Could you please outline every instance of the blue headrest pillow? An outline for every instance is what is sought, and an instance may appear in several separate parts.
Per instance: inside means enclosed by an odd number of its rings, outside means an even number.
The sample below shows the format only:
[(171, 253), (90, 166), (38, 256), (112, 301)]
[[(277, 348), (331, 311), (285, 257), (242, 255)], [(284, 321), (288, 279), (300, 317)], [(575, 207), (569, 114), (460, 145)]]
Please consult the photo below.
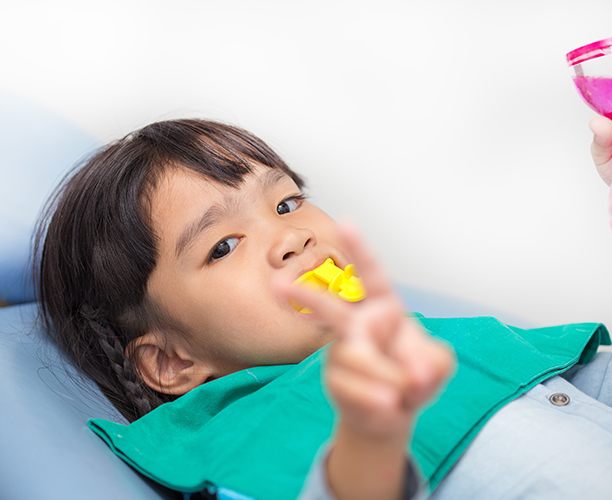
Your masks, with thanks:
[(0, 174), (0, 193), (2, 220), (0, 224), (0, 304), (10, 304), (34, 301), (34, 294), (30, 266), (31, 242), (35, 224), (45, 202), (65, 174), (82, 158), (97, 146), (95, 139), (64, 118), (30, 101), (5, 93), (0, 93)]

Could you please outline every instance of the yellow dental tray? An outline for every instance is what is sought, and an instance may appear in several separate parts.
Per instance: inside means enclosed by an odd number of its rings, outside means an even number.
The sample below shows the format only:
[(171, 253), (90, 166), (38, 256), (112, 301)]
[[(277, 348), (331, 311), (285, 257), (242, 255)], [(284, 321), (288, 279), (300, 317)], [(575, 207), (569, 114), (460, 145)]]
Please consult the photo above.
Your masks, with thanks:
[[(327, 258), (322, 264), (311, 270), (306, 272), (296, 279), (295, 283), (327, 290), (328, 292), (333, 294), (348, 302), (357, 302), (364, 299), (366, 296), (365, 290), (360, 279), (355, 274), (355, 269), (354, 265), (350, 264), (343, 269), (337, 267), (332, 258)], [(309, 309), (299, 306), (294, 306), (295, 309), (303, 313), (312, 313)]]

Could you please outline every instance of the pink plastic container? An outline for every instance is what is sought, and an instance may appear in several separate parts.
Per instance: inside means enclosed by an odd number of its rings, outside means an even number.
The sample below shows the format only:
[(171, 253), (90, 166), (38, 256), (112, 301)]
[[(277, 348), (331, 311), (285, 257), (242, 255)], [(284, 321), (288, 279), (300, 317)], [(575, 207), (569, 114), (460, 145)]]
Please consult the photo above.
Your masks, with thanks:
[(612, 120), (612, 38), (607, 38), (578, 48), (570, 52), (565, 56), (572, 71), (573, 80), (580, 94), (590, 107), (598, 113)]

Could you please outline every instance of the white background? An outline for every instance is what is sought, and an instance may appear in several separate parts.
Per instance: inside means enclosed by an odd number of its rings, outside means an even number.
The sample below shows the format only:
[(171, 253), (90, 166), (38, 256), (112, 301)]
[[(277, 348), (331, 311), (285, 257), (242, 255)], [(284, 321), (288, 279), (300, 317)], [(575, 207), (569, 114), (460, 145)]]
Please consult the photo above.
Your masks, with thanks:
[(259, 135), (280, 153), (293, 168), (307, 176), (314, 201), (337, 217), (355, 219), (397, 281), (482, 304), (540, 324), (600, 320), (612, 327), (612, 235), (607, 222), (607, 191), (592, 165), (589, 150), (591, 137), (587, 124), (592, 112), (582, 103), (572, 85), (564, 55), (573, 48), (612, 35), (612, 4), (611, 0), (417, 1), (126, 1), (115, 2), (22, 2), (0, 3), (0, 89), (25, 96), (66, 117), (104, 142), (155, 120), (195, 115), (235, 123)]

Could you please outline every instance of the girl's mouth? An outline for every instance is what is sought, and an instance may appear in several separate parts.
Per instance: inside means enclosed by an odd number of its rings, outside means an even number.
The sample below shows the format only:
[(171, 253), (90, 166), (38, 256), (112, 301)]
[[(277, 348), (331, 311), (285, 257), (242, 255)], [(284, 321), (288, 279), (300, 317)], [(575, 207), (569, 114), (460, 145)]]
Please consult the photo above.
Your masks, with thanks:
[[(348, 265), (343, 269), (337, 266), (332, 258), (327, 258), (324, 262), (314, 268), (301, 274), (294, 282), (299, 285), (306, 286), (329, 292), (347, 302), (357, 302), (363, 300), (366, 296), (365, 290), (361, 281), (355, 273), (355, 269), (353, 265)], [(302, 313), (308, 313), (313, 312), (308, 309), (299, 305), (292, 304), (295, 309)]]

